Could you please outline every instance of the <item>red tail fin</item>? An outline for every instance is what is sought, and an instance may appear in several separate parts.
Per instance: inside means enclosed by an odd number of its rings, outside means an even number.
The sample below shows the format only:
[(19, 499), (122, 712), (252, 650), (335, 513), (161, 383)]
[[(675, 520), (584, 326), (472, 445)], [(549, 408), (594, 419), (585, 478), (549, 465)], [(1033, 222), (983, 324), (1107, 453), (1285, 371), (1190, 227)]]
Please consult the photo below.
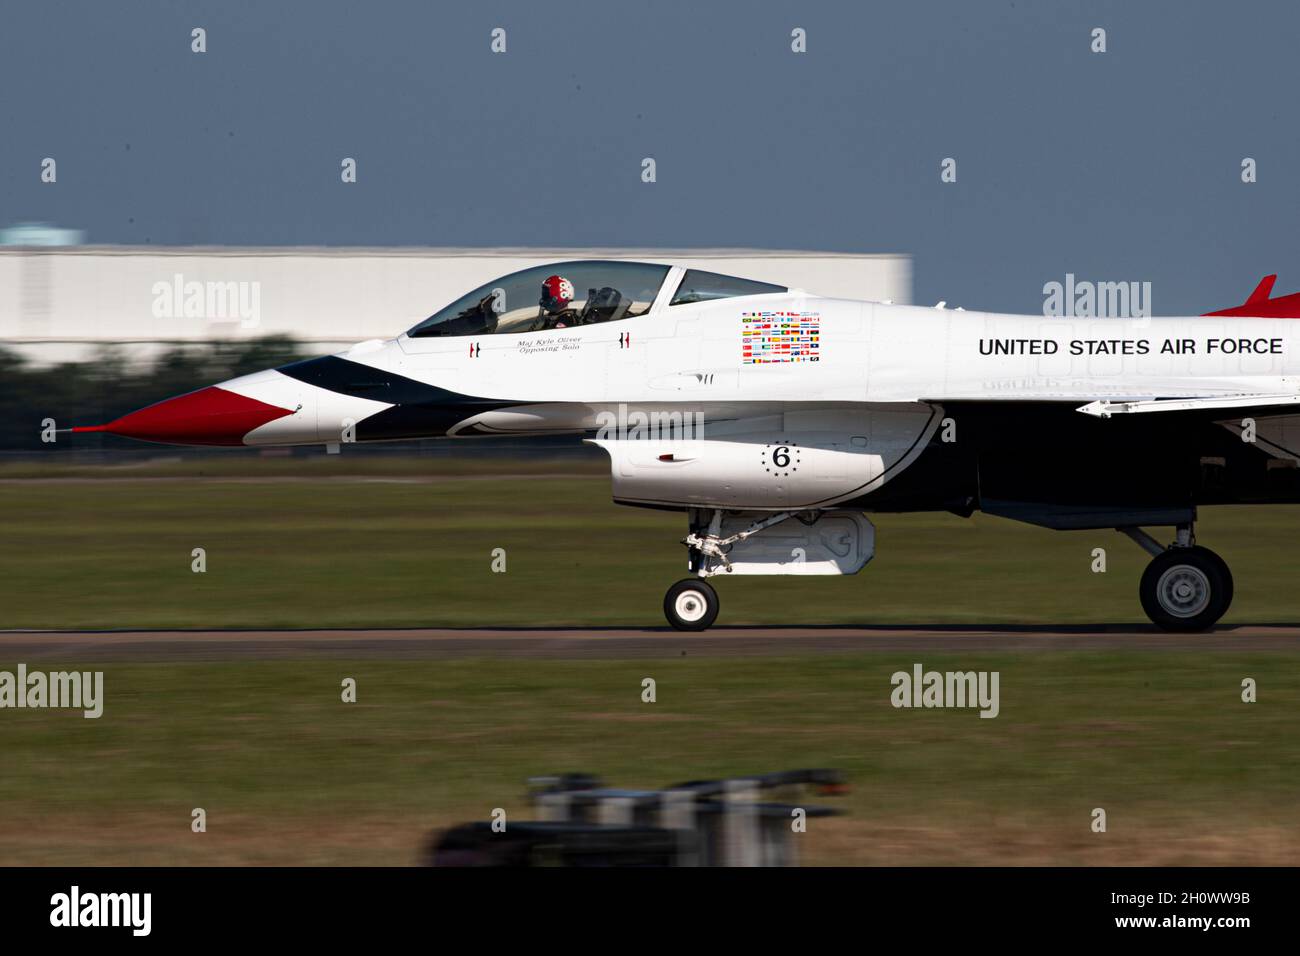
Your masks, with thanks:
[(1270, 298), (1273, 287), (1277, 278), (1277, 274), (1272, 274), (1262, 278), (1258, 285), (1248, 298), (1245, 304), (1257, 304), (1261, 302), (1267, 302)]
[(1300, 293), (1295, 293), (1274, 299), (1270, 298), (1277, 275), (1271, 274), (1262, 278), (1243, 305), (1204, 314), (1208, 316), (1280, 318), (1300, 318)]

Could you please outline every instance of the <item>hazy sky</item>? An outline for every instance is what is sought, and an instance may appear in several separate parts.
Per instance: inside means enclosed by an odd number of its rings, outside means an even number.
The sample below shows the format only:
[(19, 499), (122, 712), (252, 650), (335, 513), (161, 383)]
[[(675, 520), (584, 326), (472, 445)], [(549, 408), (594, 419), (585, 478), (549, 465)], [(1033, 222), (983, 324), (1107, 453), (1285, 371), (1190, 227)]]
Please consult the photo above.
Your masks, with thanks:
[[(1156, 314), (1192, 313), (1238, 304), (1264, 272), (1280, 272), (1278, 292), (1299, 290), (1300, 128), (1293, 105), (1300, 86), (1300, 5), (1290, 3), (1091, 2), (942, 0), (930, 2), (464, 2), (41, 2), (6, 0), (0, 11), (0, 225), (34, 219), (87, 230), (90, 243), (185, 244), (748, 246), (913, 254), (917, 301), (1010, 311), (1040, 311), (1043, 283), (1064, 278), (1152, 281)], [(358, 183), (340, 183), (342, 157), (358, 159)], [(190, 30), (206, 27), (208, 53), (191, 53)], [(38, 181), (45, 156), (58, 160), (56, 185)], [(1241, 183), (1242, 157), (1258, 160), (1258, 183)], [(1106, 28), (1108, 52), (1090, 53), (1092, 28)], [(489, 51), (492, 28), (507, 30), (507, 53)], [(957, 183), (940, 183), (940, 162), (957, 160)], [(642, 158), (656, 159), (657, 183), (641, 183)], [(793, 28), (807, 30), (807, 53), (790, 52)]]

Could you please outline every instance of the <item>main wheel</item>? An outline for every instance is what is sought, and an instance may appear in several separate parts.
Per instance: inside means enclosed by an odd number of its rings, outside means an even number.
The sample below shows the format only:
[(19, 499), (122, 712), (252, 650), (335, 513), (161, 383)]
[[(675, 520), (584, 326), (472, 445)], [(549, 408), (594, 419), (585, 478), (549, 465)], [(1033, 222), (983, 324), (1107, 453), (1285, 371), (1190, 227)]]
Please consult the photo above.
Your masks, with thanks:
[(1224, 596), (1224, 606), (1223, 611), (1225, 614), (1232, 602), (1234, 595), (1234, 581), (1229, 567), (1222, 557), (1210, 549), (1195, 545), (1193, 549), (1200, 552), (1218, 564), (1225, 585)]
[(1208, 629), (1223, 616), (1231, 602), (1233, 587), (1231, 575), (1222, 559), (1212, 551), (1201, 547), (1180, 548), (1174, 547), (1156, 556), (1143, 573), (1140, 585), (1141, 603), (1149, 618), (1161, 629), (1173, 631), (1199, 631)]
[(668, 621), (675, 629), (683, 631), (704, 631), (715, 621), (719, 610), (719, 598), (714, 588), (701, 578), (680, 580), (668, 590), (664, 600), (664, 612)]

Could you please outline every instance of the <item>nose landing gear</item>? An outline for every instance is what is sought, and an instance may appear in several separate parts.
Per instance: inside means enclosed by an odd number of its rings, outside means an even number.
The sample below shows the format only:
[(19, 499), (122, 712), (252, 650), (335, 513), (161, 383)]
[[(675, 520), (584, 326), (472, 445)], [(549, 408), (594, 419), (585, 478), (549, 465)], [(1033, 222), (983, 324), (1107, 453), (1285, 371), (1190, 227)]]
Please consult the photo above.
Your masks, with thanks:
[(1234, 587), (1232, 575), (1225, 561), (1213, 551), (1195, 544), (1192, 525), (1178, 525), (1176, 541), (1166, 549), (1138, 527), (1117, 528), (1154, 556), (1140, 580), (1139, 595), (1144, 610), (1153, 623), (1164, 630), (1186, 632), (1207, 630), (1221, 618), (1231, 604)]
[(681, 631), (703, 631), (713, 624), (718, 614), (718, 593), (703, 579), (716, 575), (840, 575), (857, 573), (874, 555), (874, 527), (862, 512), (836, 509), (764, 512), (693, 508), (688, 515), (689, 534), (681, 542), (688, 547), (688, 569), (696, 577), (680, 581), (670, 588), (664, 600), (664, 613), (670, 625)]
[(704, 631), (716, 620), (719, 609), (718, 595), (712, 586), (701, 578), (690, 578), (678, 582), (669, 589), (664, 600), (664, 613), (669, 623), (676, 629), (682, 631)]

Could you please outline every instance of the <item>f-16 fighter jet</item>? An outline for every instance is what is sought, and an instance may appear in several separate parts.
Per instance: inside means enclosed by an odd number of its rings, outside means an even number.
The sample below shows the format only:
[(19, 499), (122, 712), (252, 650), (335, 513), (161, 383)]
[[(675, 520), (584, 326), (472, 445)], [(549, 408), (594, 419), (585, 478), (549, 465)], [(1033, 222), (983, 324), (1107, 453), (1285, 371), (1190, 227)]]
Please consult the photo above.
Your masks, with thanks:
[[(977, 510), (1053, 529), (1117, 529), (1152, 555), (1138, 590), (1143, 609), (1161, 629), (1193, 631), (1210, 627), (1226, 612), (1234, 594), (1227, 563), (1194, 539), (1198, 505), (1300, 502), (1300, 301), (1269, 298), (1270, 276), (1243, 305), (1211, 316), (1130, 319), (1024, 316), (832, 299), (774, 284), (666, 264), (624, 261), (573, 261), (528, 268), (475, 289), (394, 339), (365, 341), (341, 353), (247, 375), (149, 406), (105, 425), (77, 428), (175, 444), (277, 446), (495, 435), (579, 434), (609, 453), (615, 502), (686, 513), (690, 577), (669, 587), (663, 609), (674, 628), (700, 631), (715, 622), (720, 602), (708, 579), (743, 574), (852, 574), (874, 555), (874, 528), (863, 512), (948, 511), (967, 517)], [(1142, 529), (1173, 528), (1167, 545)]]

